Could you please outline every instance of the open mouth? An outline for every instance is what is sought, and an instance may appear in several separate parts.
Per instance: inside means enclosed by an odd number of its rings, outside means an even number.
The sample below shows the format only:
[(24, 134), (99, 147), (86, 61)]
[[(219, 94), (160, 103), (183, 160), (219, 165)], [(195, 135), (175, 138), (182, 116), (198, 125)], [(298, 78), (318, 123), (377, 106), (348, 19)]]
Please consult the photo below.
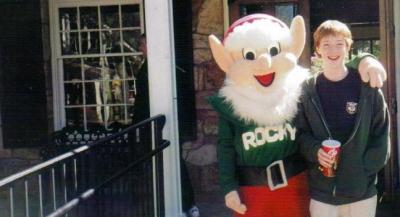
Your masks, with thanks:
[(267, 87), (271, 85), (274, 80), (275, 74), (275, 72), (271, 72), (273, 73), (269, 73), (264, 75), (254, 75), (254, 76), (256, 79), (262, 86)]

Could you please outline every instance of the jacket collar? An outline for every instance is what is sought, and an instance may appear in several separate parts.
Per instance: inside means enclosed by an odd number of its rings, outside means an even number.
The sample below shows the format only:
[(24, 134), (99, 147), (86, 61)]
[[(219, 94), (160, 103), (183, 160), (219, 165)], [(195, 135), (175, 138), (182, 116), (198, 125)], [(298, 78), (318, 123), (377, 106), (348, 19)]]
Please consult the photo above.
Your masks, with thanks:
[[(358, 105), (359, 110), (355, 119), (355, 124), (349, 139), (344, 143), (342, 144), (344, 145), (348, 143), (352, 138), (357, 131), (360, 123), (364, 107), (367, 99), (373, 92), (373, 88), (370, 87), (368, 83), (363, 82), (361, 85), (360, 96), (359, 100)], [(316, 90), (316, 86), (317, 78), (321, 73), (316, 73), (316, 74), (307, 80), (306, 79), (305, 85), (303, 88), (304, 93), (302, 94), (306, 94), (310, 96), (311, 100), (316, 107), (319, 112), (321, 116), (322, 121), (326, 121), (325, 115), (323, 112), (321, 103), (318, 95)], [(349, 73), (358, 73), (358, 71), (356, 71), (350, 70)], [(327, 134), (330, 134), (329, 129), (327, 129)]]

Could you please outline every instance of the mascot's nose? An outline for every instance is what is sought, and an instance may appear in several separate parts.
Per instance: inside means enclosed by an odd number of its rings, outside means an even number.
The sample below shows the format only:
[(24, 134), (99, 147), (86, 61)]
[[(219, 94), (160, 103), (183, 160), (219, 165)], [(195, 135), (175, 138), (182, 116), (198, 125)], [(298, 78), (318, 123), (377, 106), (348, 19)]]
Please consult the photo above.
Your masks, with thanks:
[(265, 54), (260, 55), (257, 60), (258, 66), (263, 69), (267, 69), (271, 68), (271, 66), (272, 62), (271, 57), (270, 55), (265, 53)]

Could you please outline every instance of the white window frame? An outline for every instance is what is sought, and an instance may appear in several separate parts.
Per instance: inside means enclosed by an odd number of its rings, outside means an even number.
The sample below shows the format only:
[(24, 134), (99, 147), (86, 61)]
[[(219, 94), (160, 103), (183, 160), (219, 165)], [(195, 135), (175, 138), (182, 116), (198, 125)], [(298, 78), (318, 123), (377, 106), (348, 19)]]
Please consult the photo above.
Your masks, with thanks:
[[(394, 48), (395, 54), (395, 66), (396, 72), (400, 72), (400, 2), (395, 0), (393, 1), (394, 7), (393, 11), (394, 10), (395, 40), (395, 50)], [(397, 108), (400, 108), (400, 76), (396, 76), (396, 88), (397, 104)], [(397, 116), (397, 135), (400, 135), (400, 114), (398, 111)], [(398, 136), (397, 146), (398, 148), (398, 156), (400, 156), (400, 136)], [(400, 167), (400, 159), (398, 162), (398, 166)]]
[[(174, 42), (172, 6), (172, 0), (150, 0), (145, 3), (144, 7), (145, 14), (148, 60), (149, 89), (150, 101), (150, 115), (163, 114), (166, 116), (166, 124), (163, 130), (163, 137), (171, 142), (171, 146), (163, 152), (164, 174), (164, 186), (165, 216), (178, 216), (182, 215), (181, 196), (180, 167), (179, 138), (176, 85), (175, 70)], [(54, 22), (58, 22), (57, 9), (61, 1), (63, 5), (73, 5), (85, 3), (90, 4), (113, 4), (121, 2), (131, 3), (141, 0), (100, 0), (92, 1), (88, 0), (84, 1), (80, 0), (53, 0), (49, 2), (50, 29), (51, 45), (53, 54), (61, 54), (57, 41), (58, 35), (54, 33), (56, 31)], [(52, 57), (53, 84), (54, 114), (54, 125), (56, 130), (65, 126), (64, 96), (63, 87), (61, 86), (63, 78), (59, 76), (56, 58)]]
[(174, 36), (173, 27), (173, 13), (172, 0), (150, 0), (145, 2), (145, 13), (146, 31), (148, 54), (148, 62), (150, 94), (150, 115), (162, 114), (166, 115), (166, 124), (163, 130), (163, 137), (171, 142), (170, 147), (164, 151), (163, 159), (164, 165), (164, 182), (165, 216), (170, 217), (181, 216), (181, 193), (180, 170), (179, 136), (178, 123), (177, 100), (175, 69)]
[(65, 126), (66, 126), (65, 101), (65, 97), (63, 77), (61, 73), (62, 69), (62, 65), (59, 65), (58, 60), (62, 58), (60, 40), (58, 33), (59, 29), (58, 14), (58, 8), (63, 7), (90, 6), (97, 6), (101, 5), (104, 6), (108, 5), (129, 4), (140, 4), (141, 21), (140, 26), (143, 33), (144, 29), (143, 8), (142, 0), (98, 0), (94, 1), (88, 0), (80, 1), (82, 0), (55, 0), (53, 1), (49, 1), (50, 31), (50, 36), (52, 56), (52, 61), (51, 59), (52, 67), (53, 103), (54, 125), (55, 130), (59, 130)]

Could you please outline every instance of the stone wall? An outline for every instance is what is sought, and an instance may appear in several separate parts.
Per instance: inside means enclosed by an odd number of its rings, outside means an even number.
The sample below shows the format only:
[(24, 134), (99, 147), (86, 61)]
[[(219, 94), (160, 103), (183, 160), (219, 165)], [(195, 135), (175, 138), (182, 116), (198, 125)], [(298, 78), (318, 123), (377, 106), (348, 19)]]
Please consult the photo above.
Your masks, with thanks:
[(220, 38), (223, 36), (223, 0), (196, 0), (192, 1), (193, 19), (193, 33), (194, 65), (194, 77), (196, 96), (196, 102), (198, 138), (196, 141), (185, 143), (182, 150), (183, 157), (186, 161), (193, 187), (195, 192), (213, 191), (218, 189), (218, 184), (216, 150), (217, 123), (218, 119), (217, 115), (208, 104), (205, 98), (215, 93), (223, 83), (224, 78), (224, 74), (218, 67), (213, 59), (208, 43), (208, 35), (213, 34)]

